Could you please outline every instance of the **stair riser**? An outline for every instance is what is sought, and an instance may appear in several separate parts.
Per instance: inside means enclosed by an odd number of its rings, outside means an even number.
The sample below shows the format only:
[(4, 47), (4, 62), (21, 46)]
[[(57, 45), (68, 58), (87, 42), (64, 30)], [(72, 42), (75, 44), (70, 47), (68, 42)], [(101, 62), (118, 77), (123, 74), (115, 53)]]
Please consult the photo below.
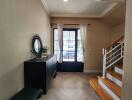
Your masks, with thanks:
[(103, 81), (99, 79), (98, 82), (103, 89), (115, 100), (122, 100), (112, 91), (111, 90), (111, 89), (106, 86), (104, 82), (103, 84)]
[(122, 75), (123, 75), (123, 69), (121, 69), (117, 67), (115, 67), (114, 70), (116, 72)]
[(108, 72), (106, 75), (107, 78), (115, 83), (121, 87), (122, 87), (122, 81), (121, 81), (110, 74)]

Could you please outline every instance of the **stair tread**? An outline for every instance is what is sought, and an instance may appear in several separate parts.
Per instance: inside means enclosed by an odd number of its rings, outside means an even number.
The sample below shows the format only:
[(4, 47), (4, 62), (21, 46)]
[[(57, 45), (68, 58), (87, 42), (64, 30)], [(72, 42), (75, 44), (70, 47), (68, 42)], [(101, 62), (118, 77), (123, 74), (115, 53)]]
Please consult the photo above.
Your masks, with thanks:
[(94, 78), (89, 81), (89, 82), (91, 86), (99, 96), (100, 96), (101, 100), (113, 100), (111, 96), (99, 85), (98, 80), (97, 78)]
[(119, 64), (115, 64), (115, 66), (121, 69), (123, 69), (123, 63), (117, 63)]
[(110, 89), (112, 90), (110, 91), (113, 91), (120, 99), (121, 97), (121, 87), (116, 84), (110, 80), (106, 78), (98, 77), (98, 78), (102, 80), (105, 85)]
[(107, 72), (113, 76), (121, 81), (122, 81), (122, 75), (112, 70), (108, 70)]

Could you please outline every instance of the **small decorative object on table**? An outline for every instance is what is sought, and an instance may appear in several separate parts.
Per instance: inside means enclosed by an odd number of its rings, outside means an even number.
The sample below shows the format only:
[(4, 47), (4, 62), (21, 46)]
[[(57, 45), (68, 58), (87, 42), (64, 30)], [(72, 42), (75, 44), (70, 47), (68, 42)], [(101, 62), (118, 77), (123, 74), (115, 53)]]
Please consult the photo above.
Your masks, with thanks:
[(47, 57), (48, 56), (47, 52), (49, 48), (46, 46), (44, 46), (42, 52), (42, 57)]

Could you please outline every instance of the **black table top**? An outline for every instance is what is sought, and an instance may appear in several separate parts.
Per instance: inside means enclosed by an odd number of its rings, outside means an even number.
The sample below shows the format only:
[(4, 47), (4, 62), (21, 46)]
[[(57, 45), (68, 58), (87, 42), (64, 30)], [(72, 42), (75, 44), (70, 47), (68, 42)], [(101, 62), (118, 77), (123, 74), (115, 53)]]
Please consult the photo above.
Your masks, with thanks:
[(50, 54), (46, 57), (39, 58), (35, 58), (25, 61), (26, 62), (45, 62), (54, 56), (53, 54)]

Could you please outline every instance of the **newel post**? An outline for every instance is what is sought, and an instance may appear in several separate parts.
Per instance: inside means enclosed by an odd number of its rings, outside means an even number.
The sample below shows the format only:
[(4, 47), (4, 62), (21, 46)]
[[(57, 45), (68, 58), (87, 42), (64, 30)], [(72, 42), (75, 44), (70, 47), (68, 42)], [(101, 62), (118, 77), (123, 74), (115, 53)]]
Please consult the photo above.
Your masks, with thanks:
[(106, 74), (105, 70), (106, 66), (106, 49), (103, 48), (102, 52), (103, 50), (103, 78), (105, 78), (105, 74)]

